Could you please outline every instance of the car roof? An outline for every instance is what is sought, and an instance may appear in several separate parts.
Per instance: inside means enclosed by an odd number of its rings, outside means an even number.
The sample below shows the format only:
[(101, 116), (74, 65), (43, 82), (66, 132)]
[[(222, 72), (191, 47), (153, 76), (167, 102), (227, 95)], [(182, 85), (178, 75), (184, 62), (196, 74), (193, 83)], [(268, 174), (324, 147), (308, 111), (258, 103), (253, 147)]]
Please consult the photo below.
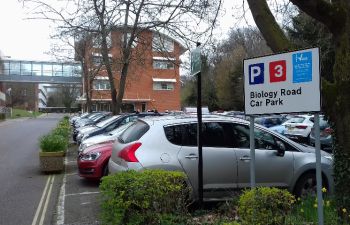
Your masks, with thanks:
[[(185, 114), (183, 115), (176, 115), (157, 117), (153, 117), (139, 118), (139, 120), (143, 121), (149, 124), (150, 125), (158, 124), (163, 125), (167, 125), (185, 123), (192, 122), (194, 123), (198, 121), (198, 119), (196, 115)], [(210, 121), (229, 121), (241, 123), (245, 124), (249, 124), (249, 121), (244, 120), (239, 118), (223, 116), (221, 115), (204, 115), (202, 116), (202, 120), (203, 122)]]

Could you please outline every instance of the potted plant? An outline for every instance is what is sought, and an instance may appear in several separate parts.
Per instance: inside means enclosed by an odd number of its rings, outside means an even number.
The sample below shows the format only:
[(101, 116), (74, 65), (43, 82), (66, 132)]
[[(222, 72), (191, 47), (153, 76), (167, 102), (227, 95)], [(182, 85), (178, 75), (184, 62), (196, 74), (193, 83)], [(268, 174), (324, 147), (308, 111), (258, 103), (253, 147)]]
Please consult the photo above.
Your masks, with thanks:
[(66, 150), (68, 146), (68, 142), (67, 138), (54, 132), (53, 132), (49, 134), (42, 137), (41, 136), (40, 143), (40, 149), (41, 149), (39, 153), (40, 164), (40, 168), (42, 172), (59, 172), (63, 170), (64, 168), (64, 158)]

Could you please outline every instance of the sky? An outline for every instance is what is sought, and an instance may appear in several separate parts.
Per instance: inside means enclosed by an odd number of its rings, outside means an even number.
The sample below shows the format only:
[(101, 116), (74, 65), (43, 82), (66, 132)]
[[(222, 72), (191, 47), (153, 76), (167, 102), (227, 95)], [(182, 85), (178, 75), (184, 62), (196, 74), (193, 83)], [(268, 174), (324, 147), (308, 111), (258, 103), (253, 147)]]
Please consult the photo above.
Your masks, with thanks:
[[(53, 42), (50, 38), (50, 33), (52, 33), (52, 29), (48, 21), (38, 20), (28, 20), (29, 15), (26, 14), (26, 11), (17, 0), (1, 0), (0, 3), (0, 51), (3, 58), (10, 57), (11, 59), (30, 60), (54, 60), (54, 58), (48, 54), (44, 54), (50, 51), (50, 47)], [(234, 20), (232, 15), (234, 4), (232, 0), (224, 0), (224, 8), (226, 12), (224, 16), (220, 18), (220, 25), (217, 31), (217, 37), (225, 37), (232, 25)]]

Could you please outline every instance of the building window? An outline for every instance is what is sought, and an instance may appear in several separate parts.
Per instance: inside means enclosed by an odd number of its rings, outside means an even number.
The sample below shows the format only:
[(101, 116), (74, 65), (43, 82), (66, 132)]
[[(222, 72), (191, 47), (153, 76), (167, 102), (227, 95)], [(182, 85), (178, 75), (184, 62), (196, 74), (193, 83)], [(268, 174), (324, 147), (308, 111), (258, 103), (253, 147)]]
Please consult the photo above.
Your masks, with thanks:
[(161, 60), (153, 60), (153, 68), (156, 69), (174, 69), (174, 62)]
[(94, 90), (110, 90), (110, 85), (109, 80), (94, 80), (93, 84)]
[(171, 39), (165, 36), (160, 34), (155, 33), (153, 34), (152, 47), (153, 51), (160, 52), (173, 52), (174, 50), (174, 41)]
[[(137, 37), (135, 37), (133, 42), (131, 46), (133, 48), (135, 48), (137, 45), (137, 39), (138, 41)], [(122, 34), (121, 37), (121, 43), (124, 44), (124, 34)], [(127, 39), (129, 42), (131, 35), (131, 33), (127, 33)]]
[[(92, 45), (93, 43), (93, 48), (97, 48), (99, 49), (101, 48), (102, 38), (100, 34), (98, 36), (94, 37), (92, 43), (93, 41)], [(110, 48), (112, 47), (112, 40), (111, 33), (109, 33), (106, 38), (107, 43), (107, 47)]]
[(161, 82), (156, 82), (154, 83), (153, 84), (153, 90), (174, 90), (174, 85), (173, 83)]
[[(92, 62), (95, 66), (99, 66), (103, 64), (104, 64), (102, 55), (98, 53), (94, 53), (92, 56)], [(112, 61), (112, 55), (110, 54), (108, 54), (109, 60), (111, 64)]]

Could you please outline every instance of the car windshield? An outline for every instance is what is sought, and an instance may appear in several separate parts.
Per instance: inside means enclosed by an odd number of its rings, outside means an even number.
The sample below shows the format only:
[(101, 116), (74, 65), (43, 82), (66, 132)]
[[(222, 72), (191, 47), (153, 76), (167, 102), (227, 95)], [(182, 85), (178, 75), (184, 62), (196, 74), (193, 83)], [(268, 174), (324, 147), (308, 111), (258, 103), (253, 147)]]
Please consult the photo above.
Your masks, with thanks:
[(104, 126), (117, 118), (121, 117), (119, 116), (113, 116), (96, 124), (96, 126), (102, 128), (100, 127), (104, 127)]
[(117, 134), (121, 132), (126, 129), (133, 124), (133, 122), (129, 122), (125, 124), (120, 126), (119, 127), (115, 129), (110, 132), (109, 131), (109, 135), (110, 135), (112, 136)]

